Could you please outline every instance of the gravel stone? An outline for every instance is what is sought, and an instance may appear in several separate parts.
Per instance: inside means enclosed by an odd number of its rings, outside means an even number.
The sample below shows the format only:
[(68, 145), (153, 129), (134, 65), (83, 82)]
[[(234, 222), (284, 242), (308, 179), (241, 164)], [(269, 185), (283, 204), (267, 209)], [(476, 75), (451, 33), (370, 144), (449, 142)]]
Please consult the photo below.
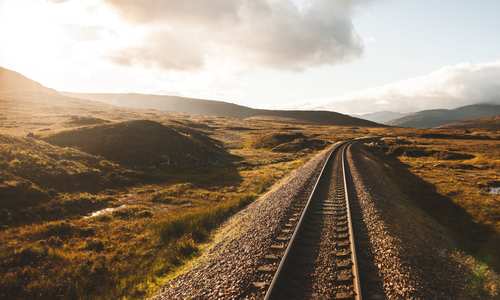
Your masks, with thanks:
[[(384, 163), (362, 148), (360, 144), (354, 144), (347, 155), (350, 168), (355, 187), (355, 200), (360, 208), (360, 212), (367, 241), (358, 244), (358, 251), (365, 262), (370, 260), (373, 264), (367, 273), (375, 277), (374, 281), (383, 286), (383, 298), (390, 299), (464, 299), (465, 279), (465, 270), (461, 265), (449, 257), (450, 250), (449, 245), (453, 243), (448, 239), (445, 231), (431, 219), (426, 216), (424, 211), (412, 206), (406, 195), (384, 174)], [(372, 293), (378, 297), (382, 297), (381, 293)], [(363, 237), (363, 229), (359, 234)]]

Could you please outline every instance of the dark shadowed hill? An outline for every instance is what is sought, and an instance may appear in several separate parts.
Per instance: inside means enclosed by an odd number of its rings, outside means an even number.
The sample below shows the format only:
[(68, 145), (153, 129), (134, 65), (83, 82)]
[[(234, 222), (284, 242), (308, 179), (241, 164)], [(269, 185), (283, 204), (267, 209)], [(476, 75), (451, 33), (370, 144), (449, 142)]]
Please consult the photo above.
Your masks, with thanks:
[(500, 115), (497, 115), (493, 117), (489, 117), (459, 121), (445, 124), (438, 127), (444, 129), (461, 129), (465, 130), (470, 129), (478, 129), (493, 130), (500, 131)]
[(399, 119), (394, 120), (388, 123), (391, 125), (404, 127), (427, 128), (437, 127), (452, 122), (494, 116), (500, 114), (500, 105), (490, 104), (477, 104), (473, 105), (465, 106), (454, 109), (448, 109), (426, 110), (414, 113)]
[(151, 121), (141, 120), (87, 127), (65, 131), (49, 136), (45, 140), (54, 145), (74, 147), (88, 153), (101, 156), (130, 167), (188, 167), (206, 165), (221, 162), (224, 158), (224, 151), (216, 142), (196, 131), (180, 130)]
[(261, 117), (270, 117), (289, 120), (299, 122), (329, 125), (360, 126), (375, 127), (382, 125), (373, 122), (330, 111), (310, 111), (288, 110), (273, 110), (255, 109), (248, 107), (226, 102), (171, 96), (132, 94), (88, 94), (66, 93), (64, 94), (77, 98), (101, 101), (110, 104), (126, 107), (156, 109), (169, 112), (227, 117), (238, 118)]

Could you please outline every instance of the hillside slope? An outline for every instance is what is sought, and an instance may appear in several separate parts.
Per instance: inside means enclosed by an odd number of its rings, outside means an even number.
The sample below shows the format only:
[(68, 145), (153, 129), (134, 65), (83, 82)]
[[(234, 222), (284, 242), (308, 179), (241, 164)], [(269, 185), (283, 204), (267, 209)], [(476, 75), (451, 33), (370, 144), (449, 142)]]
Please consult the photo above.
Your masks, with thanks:
[(18, 136), (24, 136), (30, 132), (37, 134), (50, 130), (105, 122), (109, 120), (119, 120), (137, 118), (136, 112), (132, 109), (125, 109), (100, 102), (79, 99), (62, 94), (22, 75), (14, 71), (0, 67), (0, 132)]
[(171, 96), (154, 95), (132, 94), (92, 94), (66, 93), (66, 95), (78, 98), (100, 101), (105, 103), (124, 107), (156, 109), (169, 112), (203, 115), (207, 115), (237, 118), (262, 117), (267, 117), (282, 118), (297, 122), (310, 123), (326, 125), (377, 127), (382, 125), (373, 122), (330, 111), (312, 111), (290, 110), (275, 110), (255, 109), (248, 107), (226, 102)]
[(450, 122), (494, 116), (500, 114), (500, 105), (490, 104), (476, 104), (474, 105), (470, 105), (448, 110), (449, 109), (428, 110), (417, 112), (402, 118), (394, 120), (388, 123), (391, 125), (403, 127), (428, 128), (440, 126)]
[(500, 115), (495, 115), (497, 116), (483, 118), (473, 119), (448, 123), (440, 126), (437, 128), (444, 129), (465, 129), (463, 130), (472, 129), (482, 129), (489, 130), (500, 131)]

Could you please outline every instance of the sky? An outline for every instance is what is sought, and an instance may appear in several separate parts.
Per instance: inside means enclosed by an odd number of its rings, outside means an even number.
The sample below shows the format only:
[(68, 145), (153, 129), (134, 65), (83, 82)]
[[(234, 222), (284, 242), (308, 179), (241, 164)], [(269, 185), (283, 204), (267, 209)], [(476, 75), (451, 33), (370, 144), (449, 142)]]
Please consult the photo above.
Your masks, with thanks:
[(14, 70), (49, 87), (64, 91), (81, 92), (131, 92), (174, 95), (222, 100), (260, 108), (311, 109), (326, 109), (349, 113), (364, 113), (383, 110), (406, 112), (434, 108), (451, 108), (479, 102), (500, 102), (500, 17), (500, 1), (494, 0), (350, 0), (186, 0), (180, 1), (158, 0), (141, 1), (129, 0), (0, 0), (0, 66)]

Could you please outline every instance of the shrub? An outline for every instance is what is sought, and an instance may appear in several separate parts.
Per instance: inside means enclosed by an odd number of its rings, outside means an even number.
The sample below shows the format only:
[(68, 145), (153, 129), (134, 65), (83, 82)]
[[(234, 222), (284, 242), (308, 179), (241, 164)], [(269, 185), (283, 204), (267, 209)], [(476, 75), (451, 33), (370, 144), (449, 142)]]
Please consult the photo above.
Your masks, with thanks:
[(102, 241), (91, 239), (92, 240), (87, 240), (85, 244), (85, 249), (91, 251), (100, 252), (104, 250), (104, 244)]
[(179, 254), (183, 257), (187, 258), (192, 256), (198, 253), (198, 248), (195, 243), (196, 242), (191, 239), (184, 239), (177, 243), (177, 249)]
[(31, 245), (21, 249), (18, 253), (17, 251), (17, 257), (19, 265), (23, 266), (35, 264), (37, 262), (44, 259), (48, 256), (48, 248), (42, 245), (38, 244), (34, 245)]

